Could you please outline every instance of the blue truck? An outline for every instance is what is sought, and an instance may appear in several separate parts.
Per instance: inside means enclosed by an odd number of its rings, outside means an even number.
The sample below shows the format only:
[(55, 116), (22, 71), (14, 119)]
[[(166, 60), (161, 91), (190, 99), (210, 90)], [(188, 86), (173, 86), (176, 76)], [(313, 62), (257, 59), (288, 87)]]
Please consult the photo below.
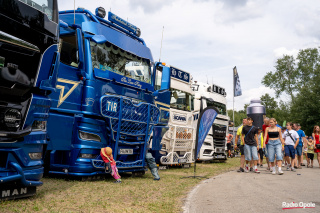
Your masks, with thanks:
[(112, 148), (119, 172), (131, 172), (135, 174), (145, 174), (145, 158), (153, 128), (166, 114), (154, 104), (156, 100), (168, 100), (164, 98), (169, 93), (170, 81), (170, 68), (159, 62), (155, 63), (150, 50), (140, 36), (140, 29), (108, 11), (108, 20), (105, 19), (106, 13), (103, 7), (98, 7), (94, 14), (86, 9), (80, 8), (73, 10), (60, 12), (59, 17), (61, 21), (67, 28), (60, 28), (61, 52), (59, 72), (57, 82), (57, 91), (50, 94), (52, 102), (48, 124), (48, 145), (45, 157), (45, 167), (48, 174), (65, 175), (72, 177), (89, 177), (104, 174), (104, 164), (100, 155), (100, 149), (107, 146)]
[(59, 65), (58, 36), (59, 24), (57, 0), (0, 0), (0, 199), (12, 199), (34, 195), (36, 192), (36, 187), (42, 185), (41, 179), (44, 173), (43, 160), (44, 154), (47, 144), (47, 122), (51, 102), (48, 95), (56, 89), (57, 74)]

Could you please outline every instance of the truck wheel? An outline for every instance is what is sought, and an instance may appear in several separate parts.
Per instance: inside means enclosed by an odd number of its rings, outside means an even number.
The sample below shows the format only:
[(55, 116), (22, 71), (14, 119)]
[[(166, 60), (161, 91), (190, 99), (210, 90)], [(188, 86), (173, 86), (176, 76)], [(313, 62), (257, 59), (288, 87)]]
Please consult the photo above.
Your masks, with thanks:
[(145, 173), (145, 171), (140, 171), (136, 172), (132, 172), (132, 177), (142, 177)]

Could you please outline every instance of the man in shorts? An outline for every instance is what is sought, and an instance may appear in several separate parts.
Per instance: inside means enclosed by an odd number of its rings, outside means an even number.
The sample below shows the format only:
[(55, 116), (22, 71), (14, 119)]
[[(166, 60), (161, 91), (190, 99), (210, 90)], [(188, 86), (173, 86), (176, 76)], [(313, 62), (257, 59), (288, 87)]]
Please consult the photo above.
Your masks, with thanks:
[(231, 145), (232, 147), (231, 142), (233, 138), (233, 136), (230, 132), (226, 137), (227, 141), (227, 146), (228, 156), (229, 158), (232, 157), (231, 152)]
[(244, 148), (246, 164), (245, 168), (245, 172), (249, 172), (249, 167), (248, 163), (252, 160), (254, 161), (254, 167), (253, 169), (255, 173), (260, 173), (257, 168), (258, 156), (259, 143), (258, 138), (258, 128), (252, 125), (253, 121), (253, 119), (249, 117), (247, 119), (247, 125), (242, 128), (242, 134), (241, 136), (244, 142)]
[(303, 167), (301, 167), (303, 156), (303, 148), (306, 143), (307, 145), (306, 137), (304, 131), (299, 128), (301, 128), (300, 124), (296, 123), (293, 124), (293, 129), (298, 133), (299, 137), (299, 143), (297, 147), (296, 146), (295, 157), (295, 168), (301, 169)]
[(240, 143), (239, 147), (241, 155), (240, 160), (240, 166), (239, 170), (236, 171), (240, 172), (244, 172), (244, 162), (245, 164), (244, 148), (243, 141), (241, 135), (243, 127), (247, 125), (247, 120), (245, 117), (242, 121), (242, 125), (238, 128), (235, 140), (234, 149), (237, 149), (237, 144), (239, 139), (241, 140)]
[[(287, 129), (282, 136), (285, 141), (285, 147), (284, 145), (285, 152), (285, 156), (287, 160), (288, 163), (290, 159), (289, 159), (291, 156), (291, 171), (295, 172), (296, 171), (294, 167), (295, 151), (295, 150), (299, 143), (299, 136), (296, 131), (292, 129), (293, 125), (291, 122), (287, 122), (286, 126), (287, 128)], [(288, 164), (287, 170), (290, 170), (290, 166)]]

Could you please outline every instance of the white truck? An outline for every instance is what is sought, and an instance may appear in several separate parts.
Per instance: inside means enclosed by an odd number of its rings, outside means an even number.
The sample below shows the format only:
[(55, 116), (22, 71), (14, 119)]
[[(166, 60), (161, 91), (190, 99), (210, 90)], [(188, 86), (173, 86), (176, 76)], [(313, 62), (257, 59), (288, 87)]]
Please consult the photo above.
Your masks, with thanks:
[(171, 66), (171, 84), (170, 89), (171, 93), (170, 106), (170, 115), (168, 124), (169, 128), (168, 129), (163, 136), (161, 142), (162, 146), (161, 151), (162, 155), (160, 159), (160, 164), (165, 165), (178, 165), (187, 166), (194, 162), (194, 153), (196, 134), (196, 127), (199, 111), (194, 111), (194, 92), (191, 87), (191, 76), (189, 73)]
[(209, 160), (218, 160), (223, 161), (227, 159), (226, 150), (226, 136), (228, 132), (228, 125), (230, 119), (227, 114), (226, 103), (227, 105), (226, 94), (225, 89), (216, 85), (210, 85), (205, 83), (194, 81), (192, 88), (195, 93), (195, 109), (201, 110), (206, 108), (208, 106), (212, 106), (218, 109), (219, 113), (215, 120), (213, 125), (208, 134), (201, 148), (198, 156), (198, 160), (204, 161)]

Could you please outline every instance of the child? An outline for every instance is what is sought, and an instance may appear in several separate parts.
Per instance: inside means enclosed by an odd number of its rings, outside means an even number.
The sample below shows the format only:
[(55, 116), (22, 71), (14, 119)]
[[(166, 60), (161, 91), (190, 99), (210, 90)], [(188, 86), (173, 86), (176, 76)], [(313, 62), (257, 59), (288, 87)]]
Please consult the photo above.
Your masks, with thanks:
[(102, 148), (100, 154), (102, 158), (105, 163), (109, 163), (110, 162), (112, 172), (111, 173), (112, 176), (116, 179), (115, 183), (121, 183), (121, 177), (118, 172), (118, 168), (117, 170), (115, 159), (114, 161), (112, 154), (112, 149), (109, 147), (104, 147), (106, 148)]
[(260, 164), (260, 167), (263, 167), (263, 161), (264, 149), (263, 149), (264, 147), (263, 142), (264, 142), (263, 138), (263, 134), (261, 129), (259, 127), (258, 132), (258, 139), (259, 143), (258, 146), (259, 144), (258, 157), (259, 157), (258, 164), (257, 163), (258, 167)]
[[(309, 136), (307, 146), (308, 147), (307, 156), (308, 156), (307, 163), (308, 163), (307, 168), (313, 168), (313, 164), (314, 152), (314, 147), (315, 149), (314, 143), (311, 136), (310, 138)], [(310, 159), (311, 161), (311, 166), (310, 163)]]

